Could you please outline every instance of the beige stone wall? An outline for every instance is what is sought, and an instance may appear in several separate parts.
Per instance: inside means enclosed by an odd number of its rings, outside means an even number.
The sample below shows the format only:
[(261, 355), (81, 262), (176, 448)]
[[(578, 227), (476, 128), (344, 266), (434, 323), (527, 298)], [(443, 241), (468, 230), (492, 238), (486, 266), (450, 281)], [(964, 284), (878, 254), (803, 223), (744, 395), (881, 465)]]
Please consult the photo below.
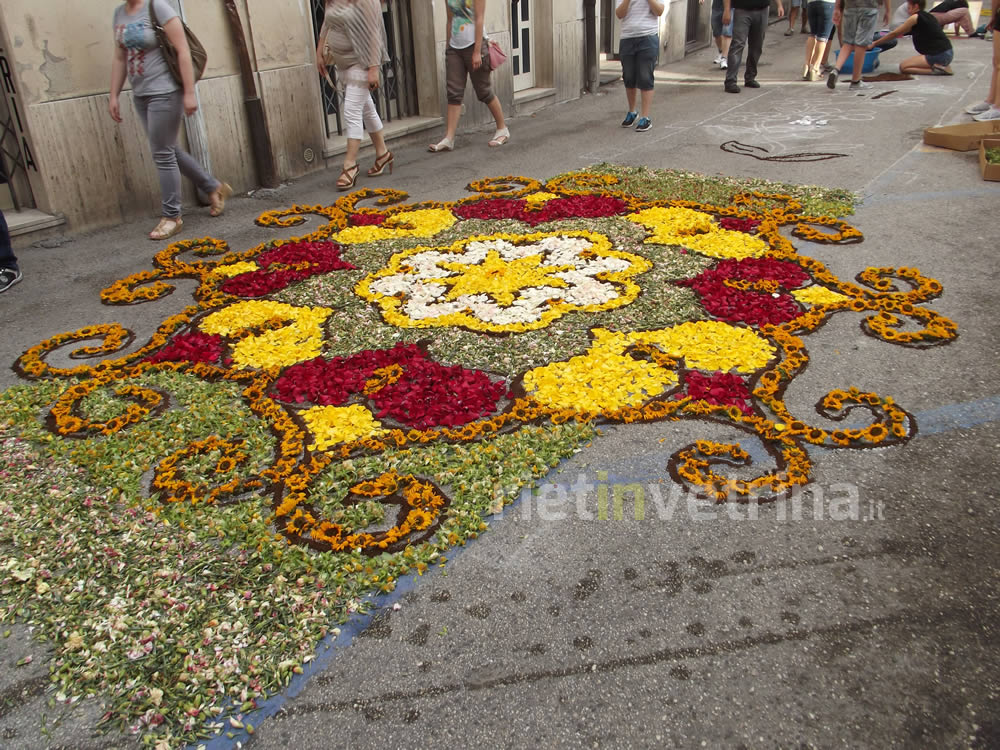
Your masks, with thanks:
[[(3, 0), (0, 18), (20, 88), (23, 112), (40, 175), (33, 183), (34, 198), (42, 210), (63, 214), (74, 232), (159, 212), (159, 190), (146, 139), (135, 117), (127, 88), (122, 101), (124, 122), (116, 126), (107, 114), (113, 46), (111, 20), (116, 3), (80, 2), (76, 0)], [(313, 65), (314, 49), (308, 0), (237, 0), (263, 105), (280, 178), (292, 178), (323, 165), (320, 157), (307, 161), (306, 154), (321, 154), (325, 138), (320, 110), (320, 92)], [(213, 172), (242, 192), (257, 186), (237, 54), (222, 1), (183, 0), (184, 17), (209, 52), (208, 65), (198, 90)]]

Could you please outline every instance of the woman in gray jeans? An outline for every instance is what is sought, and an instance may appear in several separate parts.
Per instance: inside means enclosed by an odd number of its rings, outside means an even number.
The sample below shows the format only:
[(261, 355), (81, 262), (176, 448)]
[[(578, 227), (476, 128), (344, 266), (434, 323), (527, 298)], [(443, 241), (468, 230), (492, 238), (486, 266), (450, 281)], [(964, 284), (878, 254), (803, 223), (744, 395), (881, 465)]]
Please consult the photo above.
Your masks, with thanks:
[[(148, 137), (161, 188), (162, 218), (149, 237), (154, 240), (164, 240), (178, 233), (184, 224), (181, 215), (181, 173), (191, 179), (199, 190), (210, 197), (210, 214), (217, 217), (223, 212), (226, 200), (232, 193), (232, 188), (206, 172), (197, 161), (177, 145), (182, 114), (191, 115), (198, 109), (192, 61), (182, 23), (177, 13), (166, 0), (126, 0), (114, 13), (115, 52), (113, 56), (109, 111), (114, 122), (121, 122), (119, 95), (127, 77), (132, 87), (134, 105)], [(156, 18), (177, 51), (183, 87), (174, 80), (161, 54), (150, 17), (149, 4), (154, 2)]]

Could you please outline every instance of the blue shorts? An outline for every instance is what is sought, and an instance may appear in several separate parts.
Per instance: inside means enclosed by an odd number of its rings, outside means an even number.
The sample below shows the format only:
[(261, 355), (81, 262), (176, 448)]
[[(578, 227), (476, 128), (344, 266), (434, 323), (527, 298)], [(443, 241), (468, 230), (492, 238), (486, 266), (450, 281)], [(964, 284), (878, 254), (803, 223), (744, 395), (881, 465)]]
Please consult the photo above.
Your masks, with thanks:
[(924, 55), (928, 65), (949, 66), (954, 56), (953, 48), (943, 52), (931, 55)]
[(833, 15), (836, 3), (832, 2), (825, 2), (822, 0), (812, 0), (808, 3), (807, 10), (807, 14), (810, 30), (810, 34), (820, 41), (827, 41), (831, 38), (833, 29)]
[(733, 28), (733, 21), (731, 12), (731, 19), (728, 25), (723, 26), (722, 21), (724, 9), (724, 5), (723, 0), (713, 0), (711, 12), (711, 21), (712, 37), (718, 37), (723, 36), (732, 38)]
[(654, 70), (658, 61), (659, 43), (657, 33), (643, 37), (632, 37), (621, 39), (619, 45), (619, 56), (622, 67), (624, 84), (626, 89), (638, 89), (644, 91), (651, 91), (654, 87)]
[(791, 0), (790, 5), (790, 7), (795, 8), (801, 7), (803, 3), (802, 0)]

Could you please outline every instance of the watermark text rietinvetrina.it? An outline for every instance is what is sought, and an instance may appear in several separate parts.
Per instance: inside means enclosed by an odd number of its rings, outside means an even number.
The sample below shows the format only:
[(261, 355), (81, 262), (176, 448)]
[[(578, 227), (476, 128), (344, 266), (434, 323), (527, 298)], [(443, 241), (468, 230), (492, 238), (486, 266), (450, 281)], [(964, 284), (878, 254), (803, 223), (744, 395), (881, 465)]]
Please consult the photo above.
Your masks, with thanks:
[(721, 520), (744, 521), (875, 521), (884, 518), (883, 502), (862, 500), (858, 486), (852, 483), (812, 484), (795, 488), (777, 496), (741, 497), (721, 503), (703, 494), (692, 491), (674, 482), (610, 480), (607, 472), (597, 471), (595, 480), (582, 473), (578, 474), (575, 482), (547, 482), (536, 487), (523, 487), (517, 503), (509, 507), (503, 505), (504, 489), (497, 486), (494, 519), (510, 512), (525, 520), (560, 521), (572, 518), (589, 521), (625, 520), (646, 521), (672, 521), (686, 519), (699, 522)]

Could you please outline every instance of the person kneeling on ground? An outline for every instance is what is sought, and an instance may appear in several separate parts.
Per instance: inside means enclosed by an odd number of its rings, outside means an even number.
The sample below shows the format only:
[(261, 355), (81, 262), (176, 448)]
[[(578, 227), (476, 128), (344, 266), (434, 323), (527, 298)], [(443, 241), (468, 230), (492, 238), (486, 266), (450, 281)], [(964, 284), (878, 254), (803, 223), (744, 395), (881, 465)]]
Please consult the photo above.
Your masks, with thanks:
[(900, 63), (900, 72), (910, 74), (952, 75), (950, 64), (953, 58), (953, 48), (939, 23), (925, 9), (925, 0), (907, 0), (907, 8), (910, 15), (905, 21), (876, 42), (868, 46), (869, 51), (900, 36), (911, 35), (915, 49), (920, 54), (907, 58)]

